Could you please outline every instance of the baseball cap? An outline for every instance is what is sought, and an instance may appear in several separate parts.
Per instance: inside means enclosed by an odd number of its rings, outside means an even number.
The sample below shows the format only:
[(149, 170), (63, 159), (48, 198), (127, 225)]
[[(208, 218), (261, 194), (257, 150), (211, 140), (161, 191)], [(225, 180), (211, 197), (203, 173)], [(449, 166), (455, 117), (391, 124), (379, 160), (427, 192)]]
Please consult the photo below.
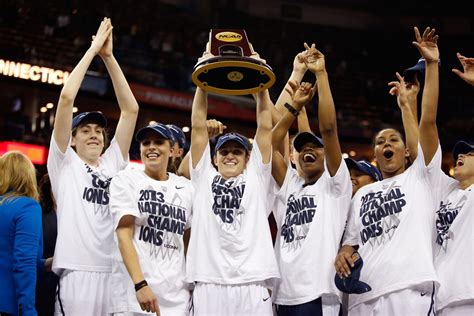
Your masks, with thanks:
[(376, 181), (378, 181), (382, 180), (382, 176), (377, 168), (367, 161), (363, 160), (357, 161), (353, 159), (349, 158), (344, 158), (346, 164), (349, 169), (354, 168), (370, 176)]
[(231, 141), (235, 141), (242, 145), (246, 151), (250, 151), (250, 144), (247, 138), (239, 133), (235, 133), (231, 132), (232, 133), (227, 133), (218, 138), (214, 151), (217, 152), (226, 142)]
[[(410, 82), (414, 80), (415, 73), (424, 74), (426, 66), (425, 60), (422, 56), (418, 61), (417, 64), (411, 67), (406, 69), (403, 71), (403, 75), (406, 81)], [(440, 61), (438, 61), (438, 65), (440, 65)]]
[(294, 137), (293, 142), (293, 146), (296, 151), (299, 152), (306, 143), (314, 143), (323, 148), (324, 144), (322, 139), (311, 132), (300, 132)]
[(99, 111), (95, 111), (91, 112), (84, 112), (77, 115), (73, 118), (72, 123), (72, 127), (73, 129), (77, 127), (83, 122), (86, 120), (89, 121), (97, 122), (101, 127), (106, 127), (107, 125), (107, 120), (103, 114)]
[(146, 131), (150, 131), (158, 135), (159, 136), (169, 140), (173, 143), (174, 143), (174, 138), (172, 133), (170, 129), (164, 124), (158, 123), (154, 123), (154, 124), (146, 126), (142, 128), (137, 132), (135, 137), (137, 141), (141, 142), (145, 137)]
[(453, 155), (455, 160), (457, 160), (459, 155), (460, 154), (464, 154), (469, 153), (469, 152), (474, 150), (474, 141), (467, 141), (459, 140), (455, 145), (453, 149)]
[(352, 254), (352, 258), (356, 259), (354, 263), (354, 267), (351, 267), (351, 273), (349, 277), (341, 277), (336, 273), (334, 280), (337, 288), (341, 291), (345, 293), (352, 294), (361, 294), (366, 292), (371, 291), (371, 287), (367, 284), (361, 281), (359, 281), (360, 275), (361, 270), (363, 265), (363, 261), (361, 257), (357, 251)]
[(176, 142), (178, 143), (180, 148), (185, 148), (186, 144), (186, 138), (184, 133), (182, 130), (182, 129), (175, 125), (171, 124), (167, 124), (166, 126), (170, 129), (175, 140), (175, 144)]

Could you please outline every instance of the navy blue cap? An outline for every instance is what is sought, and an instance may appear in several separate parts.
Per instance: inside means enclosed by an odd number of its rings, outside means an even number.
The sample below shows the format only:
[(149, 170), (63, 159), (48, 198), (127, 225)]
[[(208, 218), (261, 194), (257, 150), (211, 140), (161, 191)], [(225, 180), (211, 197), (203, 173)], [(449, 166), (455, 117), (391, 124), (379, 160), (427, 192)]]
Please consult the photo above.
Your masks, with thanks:
[(215, 148), (215, 152), (217, 152), (226, 142), (231, 141), (235, 141), (244, 147), (245, 150), (248, 151), (250, 150), (250, 144), (247, 138), (244, 136), (238, 133), (234, 133), (230, 132), (232, 133), (227, 133), (219, 137), (216, 144)]
[(78, 127), (81, 123), (85, 121), (85, 120), (95, 122), (103, 128), (107, 126), (107, 120), (103, 114), (99, 111), (94, 111), (92, 112), (84, 112), (77, 115), (73, 118), (72, 123), (72, 127), (73, 129)]
[(316, 144), (320, 147), (323, 147), (324, 145), (322, 138), (318, 137), (314, 133), (310, 132), (300, 132), (294, 137), (293, 142), (293, 146), (296, 151), (299, 152), (306, 143), (312, 143)]
[(150, 131), (158, 135), (159, 136), (169, 140), (174, 144), (174, 138), (172, 133), (170, 129), (164, 124), (158, 123), (154, 123), (154, 124), (146, 126), (142, 128), (137, 132), (135, 137), (137, 141), (141, 142), (145, 137), (146, 131)]
[(467, 141), (459, 140), (455, 145), (453, 149), (453, 155), (455, 160), (457, 160), (460, 153), (461, 154), (465, 154), (471, 152), (469, 151), (474, 151), (474, 141)]
[(344, 158), (346, 164), (349, 169), (354, 168), (372, 177), (375, 181), (379, 181), (383, 179), (380, 172), (377, 168), (367, 161), (364, 160), (356, 161), (354, 159), (348, 158)]
[[(408, 82), (412, 82), (416, 73), (423, 74), (424, 74), (426, 66), (425, 60), (422, 56), (418, 61), (417, 64), (411, 67), (406, 69), (403, 71), (403, 75), (406, 81)], [(439, 66), (440, 65), (440, 61), (438, 61)]]
[(167, 124), (166, 126), (170, 129), (172, 133), (175, 140), (175, 144), (176, 142), (178, 143), (180, 148), (185, 148), (186, 144), (186, 138), (184, 133), (182, 130), (182, 129), (175, 125), (171, 124)]
[(361, 270), (363, 265), (363, 261), (358, 252), (354, 252), (352, 255), (352, 259), (354, 259), (354, 267), (351, 267), (351, 273), (349, 277), (341, 277), (336, 273), (334, 280), (337, 288), (341, 291), (345, 293), (352, 294), (361, 294), (366, 292), (371, 291), (371, 287), (367, 284), (361, 281), (359, 281), (360, 275)]

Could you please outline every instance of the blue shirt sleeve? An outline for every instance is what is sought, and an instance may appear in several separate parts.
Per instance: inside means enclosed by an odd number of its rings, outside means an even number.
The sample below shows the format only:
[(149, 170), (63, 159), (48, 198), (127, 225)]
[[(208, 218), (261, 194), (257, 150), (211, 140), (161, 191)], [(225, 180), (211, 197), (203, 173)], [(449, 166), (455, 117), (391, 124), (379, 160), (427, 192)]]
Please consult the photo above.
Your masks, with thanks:
[(37, 315), (35, 308), (35, 289), (36, 285), (38, 256), (42, 251), (41, 247), (42, 233), (41, 207), (37, 202), (31, 199), (24, 199), (28, 201), (18, 204), (19, 208), (15, 220), (15, 231), (13, 267), (13, 274), (18, 305), (17, 308), (18, 313), (25, 316), (33, 315)]

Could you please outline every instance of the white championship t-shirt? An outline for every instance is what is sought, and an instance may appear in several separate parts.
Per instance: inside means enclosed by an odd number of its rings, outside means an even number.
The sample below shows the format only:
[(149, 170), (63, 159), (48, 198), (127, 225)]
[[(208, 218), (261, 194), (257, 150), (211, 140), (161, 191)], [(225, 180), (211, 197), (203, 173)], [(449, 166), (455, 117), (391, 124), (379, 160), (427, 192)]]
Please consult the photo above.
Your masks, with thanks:
[(465, 300), (474, 300), (474, 188), (474, 184), (463, 190), (459, 188), (459, 182), (445, 174), (442, 170), (438, 169), (434, 174), (431, 182), (436, 191), (437, 203), (435, 207), (436, 233), (434, 245), (435, 267), (440, 282), (440, 286), (437, 296), (436, 307), (438, 311), (455, 303), (460, 303)]
[(359, 252), (364, 262), (361, 272), (360, 280), (370, 285), (372, 290), (366, 293), (349, 296), (349, 309), (356, 305), (389, 293), (412, 287), (427, 282), (438, 281), (433, 264), (433, 249), (432, 245), (434, 218), (433, 208), (435, 204), (434, 192), (429, 182), (430, 173), (436, 168), (440, 168), (441, 162), (440, 147), (428, 166), (425, 166), (422, 148), (418, 144), (418, 156), (410, 167), (401, 174), (387, 179), (364, 186), (356, 193), (352, 200), (347, 227), (342, 245), (359, 245)]
[(116, 175), (121, 169), (125, 168), (127, 163), (123, 158), (119, 145), (114, 137), (109, 147), (99, 159), (99, 167), (90, 166), (80, 159), (76, 152), (68, 145), (66, 152), (63, 155), (52, 136), (50, 146), (47, 167), (53, 193), (57, 207), (57, 220), (58, 232), (52, 269), (57, 274), (61, 274), (63, 269), (101, 272), (111, 272), (111, 253), (113, 246), (113, 233), (112, 218), (109, 211), (109, 185), (112, 177)]
[(341, 163), (335, 175), (331, 177), (324, 162), (325, 170), (316, 183), (304, 186), (304, 179), (298, 175), (296, 170), (289, 165), (287, 171), (284, 182), (279, 192), (277, 206), (275, 214), (278, 230), (275, 246), (275, 251), (279, 265), (281, 275), (281, 279), (277, 281), (274, 289), (273, 300), (275, 304), (284, 305), (295, 305), (309, 302), (321, 296), (336, 303), (340, 300), (341, 294), (334, 284), (334, 260), (337, 254), (346, 222), (352, 191), (352, 186), (348, 169), (342, 158)]
[(267, 217), (268, 209), (272, 208), (271, 199), (266, 195), (270, 192), (271, 164), (263, 164), (259, 146), (255, 141), (245, 170), (242, 175), (224, 180), (211, 164), (210, 147), (208, 143), (196, 168), (192, 168), (192, 159), (190, 159), (191, 178), (195, 191), (193, 210), (192, 232), (187, 255), (187, 271), (186, 281), (191, 282), (203, 282), (221, 284), (240, 284), (252, 282), (264, 281), (279, 277), (278, 269), (273, 250), (272, 240)]
[[(163, 315), (187, 315), (190, 296), (188, 285), (184, 282), (185, 274), (185, 264), (183, 234), (190, 224), (193, 193), (192, 183), (187, 179), (168, 172), (169, 179), (165, 181), (158, 181), (148, 177), (143, 170), (124, 170), (114, 177), (110, 185), (111, 200), (110, 204), (114, 225), (116, 229), (121, 218), (126, 215), (131, 215), (135, 217), (135, 227), (133, 241), (138, 256), (141, 269), (148, 284), (157, 297), (159, 307)], [(113, 255), (113, 270), (111, 280), (111, 303), (109, 313), (130, 312), (142, 312), (137, 300), (133, 282), (127, 270), (118, 247), (118, 242), (115, 234), (115, 244)]]

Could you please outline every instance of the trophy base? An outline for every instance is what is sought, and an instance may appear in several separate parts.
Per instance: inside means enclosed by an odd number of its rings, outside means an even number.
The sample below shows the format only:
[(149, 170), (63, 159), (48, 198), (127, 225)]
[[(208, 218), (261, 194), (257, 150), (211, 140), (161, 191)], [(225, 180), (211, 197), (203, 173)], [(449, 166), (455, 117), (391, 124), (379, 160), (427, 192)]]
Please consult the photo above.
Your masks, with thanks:
[(249, 57), (224, 57), (220, 56), (207, 59), (196, 65), (195, 70), (192, 75), (192, 81), (199, 87), (206, 91), (222, 94), (231, 95), (246, 95), (256, 93), (270, 88), (275, 82), (275, 76), (271, 68), (267, 65)]

